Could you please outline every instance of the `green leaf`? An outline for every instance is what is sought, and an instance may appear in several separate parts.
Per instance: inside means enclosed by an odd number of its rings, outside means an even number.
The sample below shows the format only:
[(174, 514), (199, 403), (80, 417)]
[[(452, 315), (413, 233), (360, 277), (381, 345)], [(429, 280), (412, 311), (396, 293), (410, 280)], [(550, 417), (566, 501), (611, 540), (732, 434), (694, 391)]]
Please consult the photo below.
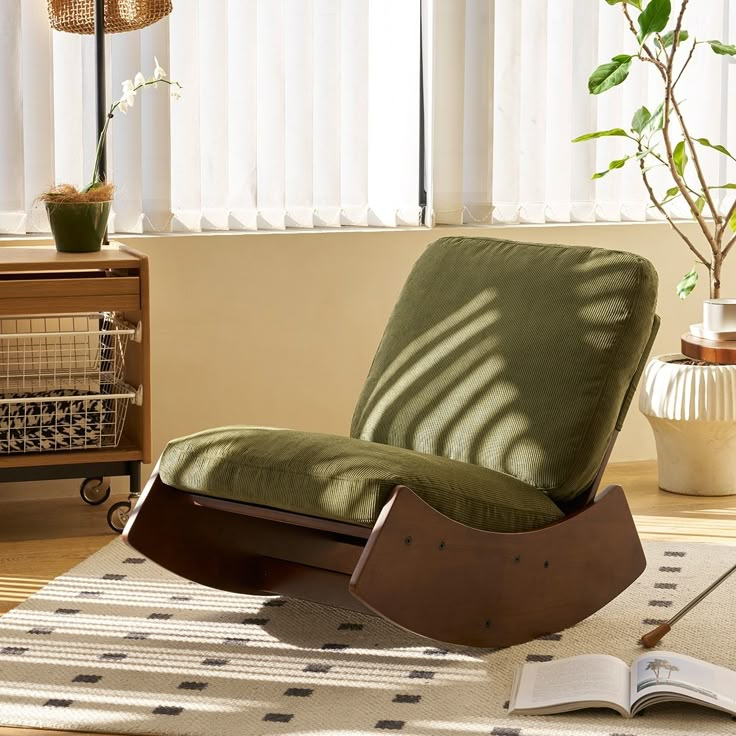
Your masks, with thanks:
[(736, 232), (736, 212), (734, 212), (729, 221), (729, 227), (730, 227), (732, 231)]
[[(659, 47), (664, 49), (669, 47), (674, 43), (675, 31), (670, 31), (663, 35), (661, 45), (659, 39), (655, 39), (655, 44)], [(689, 38), (689, 34), (687, 30), (682, 30), (679, 32), (677, 44), (681, 44)]]
[(613, 58), (611, 62), (599, 66), (591, 75), (588, 81), (588, 88), (590, 93), (595, 95), (600, 94), (622, 83), (627, 77), (630, 70), (632, 57), (629, 55), (619, 55)]
[(680, 176), (684, 176), (684, 170), (688, 162), (688, 157), (685, 149), (685, 145), (684, 141), (680, 141), (676, 146), (673, 152), (673, 161), (676, 171)]
[(707, 188), (711, 189), (736, 189), (736, 184), (732, 183), (726, 183), (728, 184), (717, 186), (711, 186)]
[(662, 102), (655, 110), (652, 114), (647, 124), (644, 132), (652, 133), (662, 130), (664, 123), (664, 102)]
[(611, 171), (617, 169), (623, 168), (626, 162), (632, 157), (628, 156), (624, 157), (624, 158), (611, 161), (607, 169), (601, 172), (595, 173), (592, 177), (594, 180), (602, 178), (607, 175)]
[(736, 159), (724, 146), (712, 144), (707, 138), (696, 138), (694, 139), (702, 145), (714, 149), (736, 161)]
[(664, 205), (668, 203), (679, 196), (681, 196), (681, 190), (676, 186), (668, 189), (665, 194), (665, 198), (660, 204)]
[(641, 11), (641, 0), (605, 0), (610, 5), (614, 5), (619, 4), (625, 1), (626, 3), (635, 7)]
[(620, 136), (628, 137), (628, 135), (625, 130), (618, 128), (612, 129), (585, 134), (578, 137), (572, 140), (573, 143), (580, 142), (603, 137)]
[(647, 107), (643, 106), (634, 113), (631, 124), (631, 130), (636, 133), (641, 135), (651, 118), (651, 114)]
[(639, 17), (639, 25), (640, 29), (637, 37), (641, 45), (650, 34), (660, 32), (665, 28), (670, 16), (671, 10), (671, 0), (651, 0)]
[(701, 196), (699, 196), (696, 201), (695, 204), (695, 208), (697, 209), (698, 213), (702, 213), (705, 203), (705, 199)]
[(736, 45), (726, 44), (720, 41), (716, 40), (710, 40), (708, 42), (712, 49), (716, 54), (723, 55), (729, 55), (731, 56), (736, 55)]
[(698, 274), (694, 267), (692, 270), (687, 273), (677, 285), (676, 289), (678, 297), (681, 299), (685, 299), (696, 287), (698, 280)]

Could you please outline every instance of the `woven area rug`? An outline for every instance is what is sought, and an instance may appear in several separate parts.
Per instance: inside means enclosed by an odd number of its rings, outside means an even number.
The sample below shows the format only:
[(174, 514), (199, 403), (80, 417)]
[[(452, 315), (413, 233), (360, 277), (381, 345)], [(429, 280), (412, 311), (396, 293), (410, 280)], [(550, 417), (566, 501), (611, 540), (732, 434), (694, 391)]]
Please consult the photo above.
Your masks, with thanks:
[[(663, 705), (629, 721), (603, 710), (544, 717), (509, 716), (506, 709), (514, 670), (519, 664), (586, 653), (609, 653), (629, 661), (639, 652), (635, 639), (679, 607), (736, 560), (736, 547), (677, 543), (647, 543), (648, 570), (629, 590), (593, 617), (571, 629), (519, 646), (496, 651), (450, 647), (416, 637), (376, 618), (292, 600), (226, 594), (179, 579), (115, 541), (0, 618), (0, 724), (127, 734), (170, 734), (178, 736), (338, 735), (351, 736), (392, 732), (425, 736), (505, 736), (734, 734), (736, 725), (729, 716), (693, 706)], [(666, 640), (667, 648), (736, 669), (733, 627), (736, 581), (726, 584), (678, 624)]]

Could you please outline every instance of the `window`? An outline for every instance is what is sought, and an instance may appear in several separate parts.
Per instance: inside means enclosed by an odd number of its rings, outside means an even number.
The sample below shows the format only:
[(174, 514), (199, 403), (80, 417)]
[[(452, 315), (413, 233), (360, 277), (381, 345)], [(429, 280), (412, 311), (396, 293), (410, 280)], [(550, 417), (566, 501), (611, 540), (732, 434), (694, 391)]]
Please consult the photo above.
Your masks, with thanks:
[[(587, 80), (594, 68), (617, 54), (636, 51), (620, 5), (609, 5), (600, 0), (434, 0), (425, 14), (425, 28), (429, 27), (432, 61), (425, 65), (430, 76), (429, 126), (433, 127), (432, 178), (435, 221), (451, 223), (499, 222), (504, 223), (581, 222), (661, 219), (650, 204), (635, 163), (594, 182), (592, 174), (606, 169), (611, 161), (632, 152), (619, 137), (572, 145), (571, 139), (584, 133), (618, 127), (628, 128), (634, 112), (644, 103), (653, 111), (662, 99), (655, 72), (635, 63), (627, 83), (597, 97), (587, 91)], [(707, 45), (699, 47), (680, 86), (686, 118), (692, 121), (692, 134), (736, 149), (736, 69), (728, 56), (714, 57)], [(709, 0), (690, 4), (686, 22), (691, 38), (736, 40), (736, 13), (728, 0)], [(702, 155), (707, 181), (722, 183), (736, 181), (736, 162), (711, 150)], [(673, 216), (691, 218), (688, 208), (676, 201), (671, 204)], [(659, 194), (672, 184), (652, 172)], [(673, 20), (681, 4), (673, 0)], [(725, 199), (729, 190), (719, 190)]]
[[(177, 0), (172, 15), (141, 31), (107, 36), (109, 87), (117, 97), (124, 79), (153, 72), (153, 56), (183, 87), (181, 100), (171, 101), (166, 89), (147, 90), (123, 119), (116, 119), (111, 127), (108, 150), (108, 177), (117, 186), (111, 230), (120, 232), (224, 230), (353, 225), (419, 225), (419, 176), (420, 0)], [(94, 38), (51, 31), (42, 1), (4, 0), (0, 5), (0, 82), (6, 92), (6, 104), (0, 107), (0, 152), (5, 168), (0, 186), (0, 232), (11, 233), (48, 231), (44, 210), (32, 204), (36, 195), (56, 181), (83, 186), (91, 173), (95, 151)]]

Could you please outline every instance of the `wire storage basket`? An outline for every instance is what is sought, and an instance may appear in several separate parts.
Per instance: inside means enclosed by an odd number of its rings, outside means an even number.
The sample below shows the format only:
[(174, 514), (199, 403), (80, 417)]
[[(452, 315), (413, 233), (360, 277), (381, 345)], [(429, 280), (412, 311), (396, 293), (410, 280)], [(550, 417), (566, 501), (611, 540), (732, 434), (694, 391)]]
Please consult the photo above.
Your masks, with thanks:
[(129, 403), (137, 401), (137, 391), (123, 382), (125, 350), (129, 341), (137, 338), (136, 328), (112, 313), (30, 316), (14, 316), (0, 319), (0, 454), (115, 447), (119, 444)]

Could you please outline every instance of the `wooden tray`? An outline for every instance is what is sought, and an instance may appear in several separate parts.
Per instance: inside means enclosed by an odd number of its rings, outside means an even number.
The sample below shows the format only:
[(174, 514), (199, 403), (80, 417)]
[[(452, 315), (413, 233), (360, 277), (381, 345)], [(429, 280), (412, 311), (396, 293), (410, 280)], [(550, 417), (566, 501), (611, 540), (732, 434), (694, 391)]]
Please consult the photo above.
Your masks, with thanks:
[(698, 360), (721, 365), (732, 365), (736, 364), (736, 341), (718, 341), (697, 337), (689, 333), (684, 333), (681, 338), (681, 352), (686, 356), (694, 360)]

